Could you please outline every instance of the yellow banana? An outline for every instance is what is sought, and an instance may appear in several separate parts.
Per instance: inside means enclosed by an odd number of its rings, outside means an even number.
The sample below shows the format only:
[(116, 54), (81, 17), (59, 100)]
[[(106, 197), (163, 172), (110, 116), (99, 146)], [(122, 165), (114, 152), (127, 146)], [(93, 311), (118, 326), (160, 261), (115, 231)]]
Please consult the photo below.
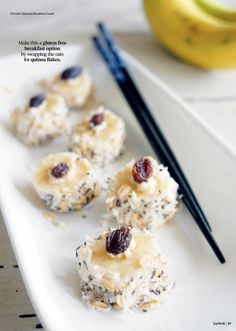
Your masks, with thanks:
[(223, 6), (217, 2), (210, 0), (195, 0), (196, 3), (204, 10), (210, 14), (222, 19), (230, 21), (236, 21), (236, 10), (231, 10), (231, 9), (224, 6)]
[(208, 0), (143, 0), (145, 12), (150, 23), (153, 31), (156, 36), (167, 48), (178, 56), (186, 61), (201, 67), (208, 68), (217, 68), (236, 67), (236, 11), (232, 11), (217, 5), (213, 2)]

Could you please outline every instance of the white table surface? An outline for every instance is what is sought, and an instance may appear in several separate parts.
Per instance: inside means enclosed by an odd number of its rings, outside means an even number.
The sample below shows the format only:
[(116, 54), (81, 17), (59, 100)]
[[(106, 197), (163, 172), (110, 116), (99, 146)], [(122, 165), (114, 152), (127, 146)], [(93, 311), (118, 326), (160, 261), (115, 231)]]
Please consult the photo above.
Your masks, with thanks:
[[(232, 148), (236, 150), (236, 70), (216, 71), (205, 71), (188, 66), (176, 59), (158, 45), (150, 33), (148, 25), (142, 11), (141, 0), (121, 0), (117, 1), (103, 0), (69, 0), (65, 1), (59, 0), (45, 0), (37, 1), (25, 0), (19, 1), (10, 0), (1, 2), (0, 13), (0, 56), (19, 51), (18, 40), (28, 40), (32, 39), (41, 40), (59, 39), (68, 41), (68, 45), (89, 37), (94, 31), (95, 21), (104, 20), (112, 30), (120, 46), (134, 56), (161, 78), (188, 102), (193, 108)], [(33, 315), (24, 317), (19, 315), (35, 314), (28, 298), (21, 278), (2, 218), (0, 222), (0, 331), (31, 331), (40, 327), (37, 317)], [(9, 16), (10, 11), (24, 11), (46, 11), (44, 10), (56, 12), (54, 16), (39, 17), (35, 16)]]

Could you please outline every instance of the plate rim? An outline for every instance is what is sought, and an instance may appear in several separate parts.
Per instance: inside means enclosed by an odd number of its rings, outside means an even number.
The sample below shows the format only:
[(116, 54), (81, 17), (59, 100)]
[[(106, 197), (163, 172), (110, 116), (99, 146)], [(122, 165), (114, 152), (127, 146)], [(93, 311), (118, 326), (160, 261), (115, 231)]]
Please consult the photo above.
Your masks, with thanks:
[[(222, 136), (218, 135), (215, 129), (213, 128), (199, 115), (174, 91), (164, 82), (159, 77), (154, 74), (146, 67), (142, 64), (133, 56), (122, 50), (125, 60), (129, 66), (133, 67), (144, 75), (162, 90), (166, 95), (166, 97), (172, 98), (181, 108), (186, 114), (192, 118), (199, 128), (203, 129), (209, 138), (213, 140), (220, 145), (221, 149), (227, 152), (230, 157), (236, 160), (236, 151)], [(8, 215), (7, 200), (4, 193), (5, 191), (3, 183), (5, 181), (0, 177), (0, 208), (10, 241), (19, 267), (24, 284), (33, 307), (37, 315), (45, 330), (54, 331), (45, 318), (43, 313), (41, 313), (41, 308), (35, 297), (33, 289), (28, 281), (27, 274), (24, 269), (24, 260), (20, 255), (15, 238), (15, 233), (13, 227), (11, 227), (11, 216)], [(18, 56), (17, 52), (6, 56), (0, 57), (0, 63), (7, 60), (14, 61)], [(88, 42), (77, 43), (77, 47), (88, 48)], [(67, 46), (67, 48), (76, 47), (72, 44), (71, 46)]]

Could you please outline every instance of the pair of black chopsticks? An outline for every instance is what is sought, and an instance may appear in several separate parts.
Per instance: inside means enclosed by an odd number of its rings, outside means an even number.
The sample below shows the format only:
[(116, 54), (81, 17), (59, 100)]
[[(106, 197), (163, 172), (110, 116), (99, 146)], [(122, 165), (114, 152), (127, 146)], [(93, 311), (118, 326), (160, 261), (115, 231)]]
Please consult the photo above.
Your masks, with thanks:
[(131, 76), (128, 71), (127, 67), (122, 58), (111, 35), (103, 23), (98, 23), (98, 28), (100, 32), (100, 36), (93, 37), (94, 44), (110, 70), (121, 91), (126, 99), (152, 147), (158, 157), (165, 166), (167, 166), (172, 177), (176, 180), (179, 185), (179, 192), (182, 196), (183, 201), (198, 225), (203, 234), (221, 263), (225, 263), (225, 259), (216, 242), (212, 235), (210, 226), (192, 190), (171, 149), (146, 104)]

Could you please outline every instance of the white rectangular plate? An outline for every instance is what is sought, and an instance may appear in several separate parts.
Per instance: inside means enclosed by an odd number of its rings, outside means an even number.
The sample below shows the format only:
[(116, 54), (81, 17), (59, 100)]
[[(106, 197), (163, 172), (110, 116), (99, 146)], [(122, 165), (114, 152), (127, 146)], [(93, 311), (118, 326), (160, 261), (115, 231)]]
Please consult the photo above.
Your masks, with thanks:
[[(223, 265), (219, 263), (186, 209), (182, 206), (173, 221), (154, 232), (164, 253), (168, 258), (169, 271), (172, 273), (177, 285), (173, 293), (159, 309), (148, 313), (124, 313), (111, 311), (107, 313), (92, 311), (81, 301), (75, 254), (76, 247), (84, 241), (85, 235), (93, 236), (103, 231), (101, 217), (105, 211), (104, 194), (100, 197), (84, 212), (57, 216), (58, 222), (65, 226), (56, 226), (43, 217), (44, 205), (35, 194), (30, 184), (31, 169), (48, 153), (67, 150), (67, 139), (60, 138), (44, 147), (26, 147), (17, 140), (10, 126), (9, 115), (15, 107), (24, 103), (38, 88), (36, 83), (39, 79), (48, 78), (69, 65), (80, 64), (86, 66), (93, 77), (99, 99), (124, 118), (128, 129), (128, 140), (126, 150), (123, 156), (103, 171), (103, 179), (114, 173), (129, 160), (153, 153), (131, 112), (103, 63), (89, 43), (67, 48), (65, 57), (62, 64), (24, 63), (18, 54), (0, 59), (0, 114), (1, 118), (0, 137), (1, 166), (0, 183), (1, 207), (9, 234), (27, 290), (37, 313), (45, 329), (49, 331), (75, 331), (79, 330), (94, 331), (112, 330), (117, 331), (147, 331), (222, 330), (222, 326), (215, 326), (214, 322), (231, 322), (227, 330), (236, 328), (235, 301), (236, 285), (236, 263), (235, 246), (236, 224), (235, 220), (236, 210), (236, 158), (234, 152), (226, 145), (164, 85), (130, 56), (125, 56), (131, 71), (177, 156), (213, 228), (214, 234), (227, 259), (227, 263)], [(70, 116), (75, 120), (81, 118), (79, 112), (72, 112)], [(86, 212), (87, 218), (82, 217)]]

